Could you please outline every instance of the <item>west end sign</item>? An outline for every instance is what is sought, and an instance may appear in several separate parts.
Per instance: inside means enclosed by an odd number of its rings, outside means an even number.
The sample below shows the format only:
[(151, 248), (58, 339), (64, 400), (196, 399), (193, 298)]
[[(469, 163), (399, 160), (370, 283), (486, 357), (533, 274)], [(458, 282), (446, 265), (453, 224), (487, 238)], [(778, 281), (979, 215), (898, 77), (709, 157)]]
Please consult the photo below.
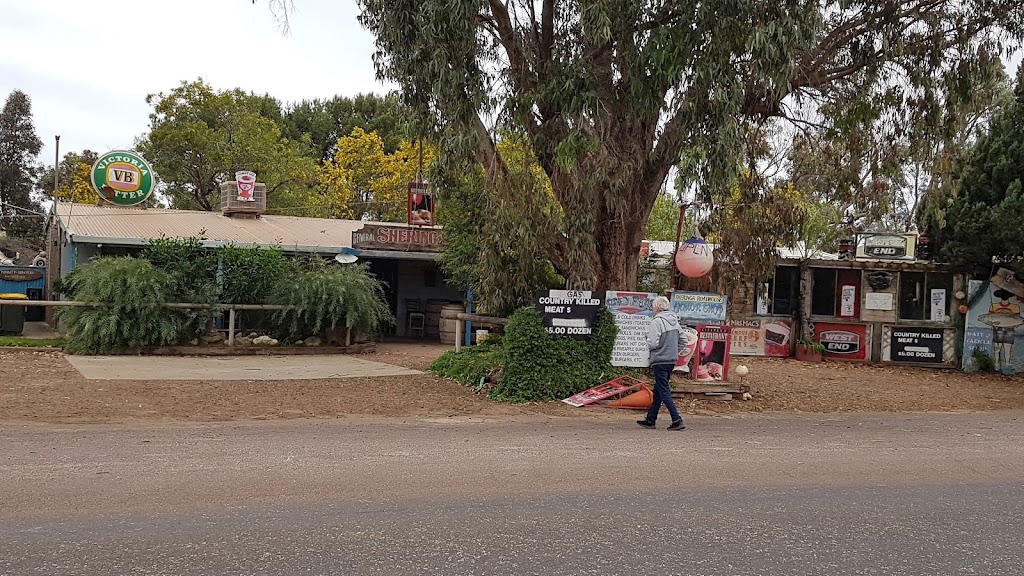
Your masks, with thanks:
[(352, 245), (353, 249), (370, 250), (382, 250), (416, 252), (441, 252), (441, 229), (412, 228), (374, 224), (367, 224), (360, 229), (352, 233)]

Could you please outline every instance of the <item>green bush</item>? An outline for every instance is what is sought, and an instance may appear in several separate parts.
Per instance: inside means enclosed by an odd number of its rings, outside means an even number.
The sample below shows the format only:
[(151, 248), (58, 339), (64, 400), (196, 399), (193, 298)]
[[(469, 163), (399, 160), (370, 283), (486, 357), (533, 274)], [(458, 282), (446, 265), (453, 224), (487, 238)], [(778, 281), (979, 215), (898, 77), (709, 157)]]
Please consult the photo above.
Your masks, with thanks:
[(295, 308), (279, 311), (272, 316), (279, 337), (294, 338), (323, 334), (325, 329), (344, 326), (363, 334), (377, 334), (385, 327), (394, 324), (394, 318), (386, 301), (381, 283), (369, 273), (367, 265), (331, 265), (317, 269), (302, 271), (280, 280), (271, 299), (273, 303), (293, 306)]
[(457, 352), (453, 350), (445, 353), (430, 365), (430, 370), (443, 377), (451, 379), (463, 385), (475, 388), (479, 387), (482, 381), (486, 382), (501, 369), (505, 359), (505, 350), (501, 341), (497, 337), (491, 336), (484, 344), (468, 347)]
[(612, 314), (604, 308), (600, 308), (591, 340), (578, 340), (551, 337), (544, 329), (540, 314), (533, 308), (524, 308), (512, 315), (504, 335), (505, 361), (500, 380), (491, 395), (494, 399), (511, 402), (530, 402), (562, 399), (607, 381), (618, 373), (610, 363), (617, 331)]
[(57, 316), (67, 329), (66, 351), (75, 354), (104, 354), (138, 350), (144, 347), (174, 344), (193, 335), (188, 330), (197, 324), (194, 312), (167, 309), (161, 306), (176, 292), (176, 280), (144, 259), (103, 257), (75, 270), (74, 274), (65, 279), (65, 287), (76, 300), (95, 303), (106, 303), (105, 307), (71, 307), (58, 309)]

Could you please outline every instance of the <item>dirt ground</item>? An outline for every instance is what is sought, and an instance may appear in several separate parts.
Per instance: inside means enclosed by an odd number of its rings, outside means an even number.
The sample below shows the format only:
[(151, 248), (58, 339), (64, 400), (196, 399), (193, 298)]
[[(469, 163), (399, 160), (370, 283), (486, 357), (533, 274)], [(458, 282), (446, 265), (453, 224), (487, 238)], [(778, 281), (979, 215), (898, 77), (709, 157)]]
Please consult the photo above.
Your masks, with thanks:
[[(514, 406), (492, 402), (471, 390), (428, 374), (408, 376), (267, 381), (164, 381), (86, 380), (56, 351), (0, 349), (0, 422), (96, 423), (141, 420), (215, 421), (374, 416), (399, 417), (493, 417), (533, 414), (619, 418), (633, 417), (612, 409), (576, 409), (559, 402)], [(751, 368), (745, 382), (751, 386), (753, 400), (724, 402), (689, 397), (681, 402), (681, 409), (690, 414), (739, 414), (751, 412), (848, 412), (973, 411), (1024, 407), (1024, 379), (990, 375), (966, 375), (956, 371), (872, 366), (830, 362), (819, 365), (776, 359), (734, 359), (733, 366), (744, 364)], [(379, 345), (378, 351), (360, 356), (366, 359), (424, 371), (447, 348), (436, 344), (391, 343)]]

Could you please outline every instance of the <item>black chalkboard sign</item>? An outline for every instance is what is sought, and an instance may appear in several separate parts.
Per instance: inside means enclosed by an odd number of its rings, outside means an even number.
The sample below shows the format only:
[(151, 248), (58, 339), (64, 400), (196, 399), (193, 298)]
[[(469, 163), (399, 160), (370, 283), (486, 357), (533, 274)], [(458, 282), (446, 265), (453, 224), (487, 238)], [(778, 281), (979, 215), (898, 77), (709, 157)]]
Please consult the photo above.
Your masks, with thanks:
[(890, 332), (890, 360), (894, 362), (907, 362), (939, 364), (943, 362), (943, 352), (944, 330), (939, 328), (897, 327), (893, 326)]

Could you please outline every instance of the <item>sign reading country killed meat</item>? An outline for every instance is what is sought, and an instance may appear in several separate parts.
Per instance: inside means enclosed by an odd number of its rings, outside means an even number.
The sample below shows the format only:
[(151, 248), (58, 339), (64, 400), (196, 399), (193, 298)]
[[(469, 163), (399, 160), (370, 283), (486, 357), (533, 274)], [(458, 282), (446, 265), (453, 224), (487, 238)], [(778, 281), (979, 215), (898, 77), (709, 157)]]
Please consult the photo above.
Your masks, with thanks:
[(825, 347), (825, 357), (840, 359), (863, 361), (867, 359), (870, 344), (868, 340), (868, 326), (863, 324), (829, 323), (815, 322), (814, 327), (815, 339)]
[(690, 325), (724, 323), (726, 318), (727, 297), (723, 295), (712, 293), (676, 291), (672, 293), (671, 302), (672, 309), (681, 324)]
[(542, 318), (543, 324), (548, 334), (557, 337), (564, 337), (581, 340), (590, 339), (598, 309), (604, 304), (599, 297), (595, 297), (591, 291), (553, 290), (539, 294), (536, 307)]

